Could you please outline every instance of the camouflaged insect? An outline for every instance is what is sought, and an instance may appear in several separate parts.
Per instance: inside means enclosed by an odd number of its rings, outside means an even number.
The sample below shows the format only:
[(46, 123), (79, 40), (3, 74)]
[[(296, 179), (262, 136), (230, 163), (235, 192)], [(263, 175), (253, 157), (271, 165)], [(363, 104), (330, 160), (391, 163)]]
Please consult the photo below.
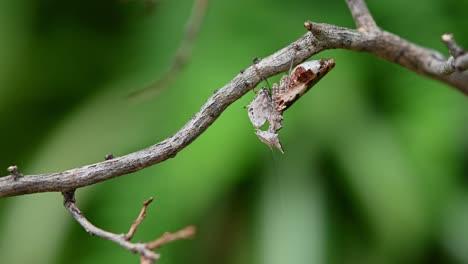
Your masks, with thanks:
[(248, 115), (254, 127), (254, 128), (258, 129), (266, 123), (266, 121), (269, 121), (273, 106), (272, 102), (272, 98), (267, 88), (263, 87), (257, 94), (253, 101), (248, 105)]
[[(274, 83), (272, 87), (271, 95), (267, 88), (263, 87), (257, 94), (253, 101), (248, 106), (248, 116), (256, 131), (256, 134), (261, 141), (271, 147), (274, 146), (283, 153), (283, 149), (278, 137), (277, 131), (282, 128), (283, 112), (287, 109), (312, 87), (335, 66), (333, 59), (321, 59), (302, 63), (295, 68), (290, 76), (284, 75), (280, 81), (279, 85)], [(264, 131), (260, 129), (268, 121), (268, 130)]]

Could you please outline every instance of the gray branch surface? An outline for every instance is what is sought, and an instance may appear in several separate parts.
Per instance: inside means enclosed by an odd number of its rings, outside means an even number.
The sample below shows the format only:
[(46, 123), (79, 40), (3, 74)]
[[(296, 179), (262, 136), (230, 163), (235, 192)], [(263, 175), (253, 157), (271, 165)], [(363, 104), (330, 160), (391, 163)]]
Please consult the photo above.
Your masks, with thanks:
[(228, 83), (216, 91), (201, 108), (179, 131), (161, 142), (142, 150), (123, 156), (89, 165), (55, 173), (31, 175), (22, 175), (18, 171), (14, 174), (0, 178), (0, 197), (14, 196), (33, 193), (48, 192), (67, 192), (123, 175), (135, 172), (173, 157), (197, 138), (217, 119), (226, 108), (255, 87), (264, 79), (288, 70), (294, 57), (295, 65), (324, 50), (333, 49), (345, 49), (370, 53), (393, 63), (399, 64), (421, 75), (435, 79), (455, 87), (463, 93), (468, 96), (468, 76), (466, 56), (461, 56), (456, 67), (454, 56), (447, 58), (436, 51), (416, 45), (391, 33), (382, 30), (378, 28), (368, 11), (363, 0), (348, 0), (347, 3), (359, 29), (357, 30), (326, 24), (308, 22), (304, 24), (308, 30), (304, 35), (284, 48), (252, 65), (236, 76)]

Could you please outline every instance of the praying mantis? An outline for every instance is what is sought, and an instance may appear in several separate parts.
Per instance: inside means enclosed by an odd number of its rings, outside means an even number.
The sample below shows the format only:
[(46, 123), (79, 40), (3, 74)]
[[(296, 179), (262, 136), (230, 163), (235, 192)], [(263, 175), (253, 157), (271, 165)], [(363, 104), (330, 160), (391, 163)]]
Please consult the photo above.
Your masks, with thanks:
[[(271, 92), (265, 87), (260, 89), (251, 103), (247, 106), (249, 118), (255, 129), (255, 133), (262, 142), (271, 147), (275, 147), (284, 154), (283, 148), (279, 140), (277, 132), (282, 128), (283, 112), (287, 109), (309, 90), (324, 76), (335, 66), (334, 59), (319, 59), (305, 62), (299, 65), (292, 70), (290, 75), (284, 75), (281, 79), (279, 85), (275, 82), (272, 86)], [(270, 123), (267, 130), (260, 129), (266, 122)]]

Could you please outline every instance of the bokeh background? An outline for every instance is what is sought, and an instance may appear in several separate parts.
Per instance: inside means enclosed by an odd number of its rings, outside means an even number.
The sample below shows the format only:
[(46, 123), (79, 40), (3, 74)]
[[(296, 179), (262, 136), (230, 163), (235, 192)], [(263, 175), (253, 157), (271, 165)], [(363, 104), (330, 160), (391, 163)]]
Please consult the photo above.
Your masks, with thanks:
[[(466, 97), (454, 89), (367, 54), (333, 49), (314, 57), (335, 57), (337, 67), (287, 112), (280, 135), (286, 154), (273, 152), (257, 139), (243, 107), (254, 97), (253, 91), (228, 108), (202, 136), (173, 159), (136, 173), (78, 190), (78, 204), (89, 219), (102, 228), (115, 232), (125, 232), (140, 210), (143, 201), (152, 196), (156, 198), (136, 235), (137, 240), (151, 240), (166, 231), (174, 231), (191, 224), (198, 227), (197, 238), (168, 245), (161, 249), (163, 263), (468, 263), (468, 106)], [(191, 59), (172, 84), (152, 97), (137, 101), (128, 100), (126, 96), (161, 76), (179, 45), (193, 1), (73, 1), (43, 0), (39, 1), (0, 1), (0, 169), (17, 163), (23, 173), (32, 174), (59, 171), (103, 160), (105, 154), (123, 155), (151, 145), (173, 134), (196, 112), (211, 94), (252, 63), (252, 58), (266, 56), (290, 43), (304, 33), (303, 22), (307, 20), (355, 27), (344, 1), (295, 0), (291, 1), (211, 1)], [(63, 208), (61, 194), (50, 193), (0, 199), (0, 263), (138, 263), (138, 258), (110, 242), (88, 235)], [(369, 7), (380, 26), (414, 42), (447, 53), (440, 40), (441, 33), (453, 32), (458, 42), (468, 48), (468, 2), (461, 0), (369, 1)]]

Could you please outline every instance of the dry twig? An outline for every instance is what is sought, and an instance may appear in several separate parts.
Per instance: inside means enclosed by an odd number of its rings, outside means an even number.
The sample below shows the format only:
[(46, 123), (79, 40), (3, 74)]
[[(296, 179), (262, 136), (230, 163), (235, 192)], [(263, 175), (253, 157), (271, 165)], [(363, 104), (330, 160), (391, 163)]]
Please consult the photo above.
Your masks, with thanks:
[[(417, 73), (443, 82), (456, 88), (468, 96), (468, 56), (465, 50), (454, 41), (452, 35), (444, 35), (442, 39), (446, 44), (451, 55), (448, 59), (436, 51), (416, 45), (393, 34), (380, 29), (371, 16), (364, 0), (346, 0), (359, 30), (340, 27), (332, 25), (308, 22), (304, 24), (308, 31), (296, 41), (244, 70), (228, 83), (214, 93), (201, 108), (179, 131), (161, 142), (142, 150), (120, 157), (107, 156), (105, 161), (61, 172), (35, 175), (21, 175), (15, 165), (8, 168), (10, 176), (0, 177), (0, 197), (4, 197), (43, 192), (63, 192), (65, 206), (75, 219), (88, 232), (114, 242), (130, 251), (141, 255), (141, 263), (152, 263), (158, 259), (160, 255), (152, 251), (162, 245), (177, 240), (192, 237), (195, 232), (194, 227), (188, 227), (173, 234), (167, 233), (158, 239), (147, 243), (133, 243), (129, 241), (133, 236), (145, 216), (146, 209), (151, 200), (145, 202), (139, 215), (126, 234), (116, 234), (105, 231), (95, 226), (86, 219), (76, 205), (74, 190), (113, 178), (131, 173), (172, 158), (204, 132), (221, 114), (227, 107), (252, 89), (264, 79), (290, 69), (292, 57), (295, 65), (326, 49), (345, 49), (370, 53), (393, 63), (397, 63)], [(193, 40), (197, 32), (208, 0), (197, 0), (191, 24), (187, 31), (185, 40), (178, 52), (174, 61), (167, 74), (178, 70), (188, 58)]]
[(175, 233), (165, 233), (159, 238), (153, 241), (146, 243), (136, 243), (130, 242), (136, 230), (141, 223), (145, 216), (147, 207), (153, 200), (153, 197), (144, 202), (141, 212), (131, 226), (129, 232), (126, 234), (117, 234), (106, 231), (95, 226), (86, 218), (76, 205), (75, 191), (63, 192), (64, 200), (64, 205), (77, 222), (89, 233), (111, 241), (119, 245), (133, 253), (140, 255), (141, 263), (149, 264), (158, 261), (161, 256), (153, 251), (153, 250), (165, 244), (178, 240), (192, 238), (195, 234), (195, 228), (192, 226), (187, 227)]
[(448, 59), (452, 61), (451, 62), (450, 66), (452, 66), (451, 71), (452, 69), (452, 72), (456, 70), (461, 71), (466, 71), (468, 68), (468, 53), (464, 48), (460, 46), (456, 43), (452, 34), (445, 34), (443, 35), (442, 36), (442, 40), (446, 45), (451, 55), (452, 56)]

